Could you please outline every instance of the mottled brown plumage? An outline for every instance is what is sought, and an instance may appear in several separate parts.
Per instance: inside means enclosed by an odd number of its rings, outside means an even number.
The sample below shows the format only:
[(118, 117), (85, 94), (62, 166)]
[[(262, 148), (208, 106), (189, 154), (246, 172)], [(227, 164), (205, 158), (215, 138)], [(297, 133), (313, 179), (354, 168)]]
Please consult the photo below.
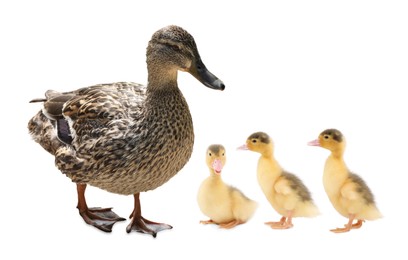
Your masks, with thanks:
[[(209, 88), (224, 90), (224, 84), (206, 69), (202, 62), (192, 36), (179, 26), (168, 26), (154, 33), (147, 49), (148, 85), (144, 86), (136, 83), (124, 82), (97, 85), (63, 93), (48, 91), (45, 99), (37, 99), (32, 102), (44, 102), (44, 109), (31, 119), (28, 126), (33, 139), (54, 156), (57, 167), (77, 184), (89, 184), (114, 193), (127, 195), (134, 194), (137, 201), (139, 192), (155, 189), (165, 183), (184, 167), (191, 155), (194, 139), (193, 124), (187, 103), (177, 85), (177, 70), (187, 71)], [(156, 235), (155, 231), (151, 232), (145, 227), (133, 227), (127, 228)], [(151, 224), (143, 219), (144, 224)]]

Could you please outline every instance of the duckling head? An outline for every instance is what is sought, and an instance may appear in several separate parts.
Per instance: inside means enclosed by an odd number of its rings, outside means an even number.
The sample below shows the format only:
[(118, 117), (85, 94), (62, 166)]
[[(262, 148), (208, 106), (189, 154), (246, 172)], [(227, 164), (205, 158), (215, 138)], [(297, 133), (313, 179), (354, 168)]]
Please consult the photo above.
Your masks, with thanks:
[(223, 167), (225, 165), (226, 161), (225, 150), (224, 146), (217, 144), (213, 144), (208, 147), (206, 157), (206, 162), (212, 174), (220, 175)]
[(213, 89), (220, 90), (224, 90), (226, 85), (208, 70), (202, 61), (193, 37), (185, 30), (179, 26), (171, 25), (155, 31), (149, 43), (147, 49), (147, 64), (149, 72), (149, 83), (153, 80), (158, 80), (157, 77), (165, 78), (168, 76), (176, 80), (178, 70), (188, 72), (206, 86)]
[(237, 148), (240, 150), (248, 150), (260, 153), (260, 154), (265, 156), (269, 156), (273, 154), (273, 144), (272, 140), (269, 136), (269, 135), (263, 132), (258, 132), (251, 134), (247, 139), (245, 144), (240, 147)]
[(335, 129), (327, 129), (320, 133), (319, 138), (308, 143), (308, 145), (315, 146), (319, 146), (323, 148), (327, 149), (333, 153), (343, 153), (346, 144), (345, 139), (343, 135), (339, 130)]

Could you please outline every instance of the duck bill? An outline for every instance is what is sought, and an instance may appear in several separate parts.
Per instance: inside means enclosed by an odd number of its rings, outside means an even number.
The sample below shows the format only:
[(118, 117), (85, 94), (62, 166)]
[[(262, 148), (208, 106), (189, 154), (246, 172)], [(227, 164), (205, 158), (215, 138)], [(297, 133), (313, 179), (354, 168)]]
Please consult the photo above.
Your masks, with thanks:
[(237, 150), (249, 150), (248, 146), (245, 144), (237, 148)]
[(309, 146), (320, 146), (320, 143), (318, 139), (311, 141), (307, 143)]
[(209, 71), (207, 69), (203, 62), (199, 59), (194, 63), (193, 63), (189, 70), (190, 75), (191, 74), (204, 85), (212, 89), (219, 90), (223, 90), (226, 88), (225, 87), (224, 83), (213, 74)]

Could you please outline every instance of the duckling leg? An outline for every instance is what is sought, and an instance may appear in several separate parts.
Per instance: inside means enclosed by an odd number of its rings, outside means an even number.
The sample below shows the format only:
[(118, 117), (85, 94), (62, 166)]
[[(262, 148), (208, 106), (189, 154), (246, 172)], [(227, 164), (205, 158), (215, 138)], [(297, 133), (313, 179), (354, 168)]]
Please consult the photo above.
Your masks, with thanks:
[(120, 217), (109, 208), (88, 208), (86, 203), (85, 194), (86, 184), (77, 184), (78, 203), (77, 207), (81, 216), (87, 224), (91, 225), (105, 232), (111, 232), (113, 225), (117, 222), (127, 220)]
[(359, 219), (357, 222), (358, 223), (352, 224), (351, 228), (353, 229), (357, 229), (361, 227), (364, 221), (364, 220)]
[(140, 194), (141, 193), (137, 193), (135, 194), (134, 195), (134, 209), (131, 215), (132, 220), (130, 224), (126, 227), (126, 232), (129, 233), (133, 230), (141, 233), (150, 234), (154, 237), (156, 237), (157, 233), (163, 230), (170, 229), (172, 229), (172, 226), (162, 223), (153, 222), (142, 217), (141, 215)]
[(242, 221), (238, 220), (234, 220), (232, 221), (227, 223), (223, 223), (219, 225), (222, 228), (226, 229), (230, 229), (236, 226), (245, 223)]
[(331, 231), (335, 233), (342, 233), (350, 231), (352, 229), (357, 229), (361, 227), (364, 220), (358, 220), (357, 223), (353, 224), (353, 223), (355, 216), (354, 214), (350, 214), (349, 218), (349, 222), (346, 224), (344, 228), (338, 228), (330, 230)]

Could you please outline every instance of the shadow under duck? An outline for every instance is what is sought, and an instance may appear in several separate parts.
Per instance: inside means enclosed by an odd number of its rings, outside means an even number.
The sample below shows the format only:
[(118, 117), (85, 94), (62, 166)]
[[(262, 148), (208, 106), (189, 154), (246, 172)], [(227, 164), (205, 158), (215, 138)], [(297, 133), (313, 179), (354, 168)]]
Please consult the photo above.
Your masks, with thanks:
[(142, 217), (139, 196), (140, 192), (152, 190), (162, 185), (182, 169), (189, 159), (192, 153), (194, 138), (193, 124), (188, 105), (177, 85), (177, 75), (179, 70), (188, 72), (206, 86), (218, 90), (224, 90), (225, 86), (222, 81), (207, 70), (201, 59), (193, 37), (186, 31), (180, 27), (172, 25), (163, 28), (154, 33), (147, 46), (147, 56), (148, 82), (147, 86), (130, 82), (123, 82), (96, 85), (69, 92), (62, 93), (50, 90), (46, 92), (45, 98), (35, 99), (30, 102), (44, 102), (43, 108), (28, 123), (29, 131), (34, 140), (55, 157), (55, 163), (59, 170), (70, 178), (76, 183), (78, 195), (78, 210), (85, 222), (105, 232), (111, 232), (114, 223), (125, 219), (120, 217), (109, 208), (88, 208), (85, 198), (85, 191), (87, 184), (118, 194), (127, 195), (134, 194), (134, 209), (131, 215), (131, 223), (126, 227), (127, 232), (136, 231), (156, 236), (158, 231), (173, 228), (169, 225), (150, 221)]

